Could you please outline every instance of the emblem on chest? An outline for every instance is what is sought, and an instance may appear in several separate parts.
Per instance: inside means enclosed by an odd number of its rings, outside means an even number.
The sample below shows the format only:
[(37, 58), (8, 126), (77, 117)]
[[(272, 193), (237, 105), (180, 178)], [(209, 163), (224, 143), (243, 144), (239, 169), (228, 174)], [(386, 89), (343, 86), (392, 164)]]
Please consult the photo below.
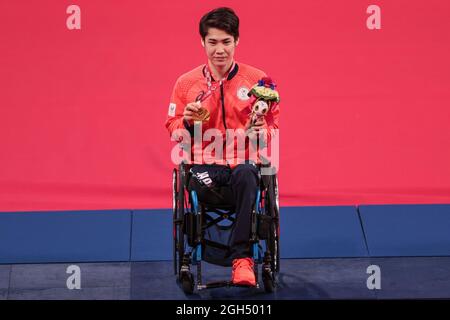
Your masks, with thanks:
[(237, 97), (242, 101), (246, 101), (250, 99), (250, 97), (248, 96), (249, 90), (249, 88), (245, 87), (246, 86), (242, 86), (238, 88), (237, 93)]

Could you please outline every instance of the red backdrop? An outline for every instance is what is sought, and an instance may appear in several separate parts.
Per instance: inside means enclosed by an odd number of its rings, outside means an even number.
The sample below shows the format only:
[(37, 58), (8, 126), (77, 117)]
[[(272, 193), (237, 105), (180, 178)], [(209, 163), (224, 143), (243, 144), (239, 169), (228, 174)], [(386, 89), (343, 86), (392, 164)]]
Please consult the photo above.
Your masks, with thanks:
[[(159, 1), (77, 0), (73, 2), (56, 0), (22, 1), (0, 0), (0, 211), (133, 208), (167, 208), (171, 206), (171, 144), (164, 126), (171, 91), (177, 77), (205, 61), (197, 29), (201, 15), (215, 6), (232, 6), (241, 18), (241, 42), (236, 55), (237, 60), (263, 69), (277, 81), (282, 96), (281, 111), (280, 181), (281, 205), (317, 205), (403, 203), (450, 203), (450, 92), (450, 18), (450, 3), (446, 0), (346, 1), (193, 1), (183, 0)], [(66, 7), (76, 3), (81, 9), (81, 30), (68, 30), (66, 26)], [(369, 30), (366, 26), (366, 8), (372, 4), (381, 6), (381, 30)]]

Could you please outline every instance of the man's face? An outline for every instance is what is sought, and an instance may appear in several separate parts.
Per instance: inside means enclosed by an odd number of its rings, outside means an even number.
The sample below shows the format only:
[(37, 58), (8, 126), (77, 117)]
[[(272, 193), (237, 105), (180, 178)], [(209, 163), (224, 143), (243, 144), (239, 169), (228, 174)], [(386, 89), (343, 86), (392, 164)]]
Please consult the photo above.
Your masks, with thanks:
[(211, 64), (218, 68), (222, 68), (229, 65), (233, 59), (236, 45), (237, 45), (239, 40), (235, 41), (233, 36), (229, 34), (222, 30), (214, 28), (209, 28), (206, 36), (204, 40), (202, 38), (202, 45), (204, 46), (207, 57)]

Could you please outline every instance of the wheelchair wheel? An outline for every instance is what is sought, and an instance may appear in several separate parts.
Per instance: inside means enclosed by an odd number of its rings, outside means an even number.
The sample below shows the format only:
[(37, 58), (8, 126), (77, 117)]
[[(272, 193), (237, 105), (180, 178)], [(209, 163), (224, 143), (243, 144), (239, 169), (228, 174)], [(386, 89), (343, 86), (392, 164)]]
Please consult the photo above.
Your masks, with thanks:
[(271, 293), (275, 290), (276, 284), (274, 271), (273, 273), (272, 270), (266, 270), (263, 265), (263, 269), (262, 276), (263, 280), (264, 288), (267, 293)]
[(183, 272), (181, 276), (181, 285), (184, 293), (189, 295), (193, 293), (194, 291), (194, 278), (192, 273), (188, 272)]
[(178, 241), (178, 233), (177, 212), (177, 196), (178, 192), (177, 187), (177, 175), (178, 173), (176, 169), (173, 170), (172, 179), (172, 195), (173, 217), (173, 260), (174, 274), (176, 275), (178, 272), (178, 259), (177, 255)]
[(275, 260), (274, 258), (274, 263), (273, 267), (274, 271), (278, 273), (280, 269), (280, 256), (279, 243), (280, 239), (279, 224), (279, 202), (278, 183), (278, 179), (276, 175), (274, 175), (273, 178), (274, 205), (273, 210), (274, 208), (274, 214), (273, 216), (275, 217), (274, 224), (272, 232), (273, 236), (274, 244), (273, 246), (275, 251), (274, 254)]
[(280, 269), (279, 239), (279, 211), (278, 188), (278, 183), (277, 176), (273, 175), (270, 179), (270, 182), (267, 189), (265, 200), (265, 213), (271, 217), (272, 217), (272, 223), (266, 243), (267, 250), (264, 259), (262, 274), (264, 287), (267, 292), (273, 292), (277, 285), (277, 275)]
[(173, 246), (174, 272), (178, 277), (179, 280), (181, 280), (181, 270), (183, 262), (184, 254), (184, 240), (185, 236), (184, 231), (184, 213), (185, 192), (184, 188), (185, 182), (185, 171), (184, 164), (179, 164), (179, 170), (174, 169), (173, 176), (173, 239), (174, 237)]

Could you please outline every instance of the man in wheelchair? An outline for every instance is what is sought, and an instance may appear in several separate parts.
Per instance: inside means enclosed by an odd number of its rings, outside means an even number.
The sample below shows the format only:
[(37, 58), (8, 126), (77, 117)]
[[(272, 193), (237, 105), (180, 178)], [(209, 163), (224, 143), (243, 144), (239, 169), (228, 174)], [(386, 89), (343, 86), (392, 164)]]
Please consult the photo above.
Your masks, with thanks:
[[(254, 273), (255, 265), (250, 238), (252, 233), (252, 212), (254, 212), (261, 180), (261, 157), (258, 153), (254, 158), (249, 155), (251, 146), (263, 147), (269, 145), (271, 135), (278, 126), (279, 109), (277, 103), (267, 103), (252, 96), (253, 89), (258, 82), (262, 91), (273, 93), (274, 85), (270, 82), (268, 86), (262, 79), (269, 79), (263, 71), (242, 63), (237, 63), (234, 59), (235, 50), (239, 42), (239, 19), (230, 8), (219, 8), (209, 12), (202, 17), (199, 26), (201, 40), (207, 59), (206, 63), (180, 76), (176, 82), (170, 102), (166, 125), (173, 139), (186, 145), (189, 157), (189, 180), (188, 190), (195, 190), (199, 198), (204, 200), (216, 196), (223, 198), (216, 190), (226, 186), (230, 191), (231, 201), (236, 214), (232, 233), (229, 257), (232, 261), (232, 284), (254, 286), (258, 283)], [(237, 150), (243, 146), (234, 140), (233, 129), (244, 133), (248, 143), (244, 142), (243, 150)], [(175, 197), (179, 197), (181, 191), (184, 195), (183, 185), (178, 187)], [(226, 160), (217, 155), (227, 154)], [(184, 203), (177, 203), (178, 211)], [(233, 141), (228, 140), (233, 135)], [(211, 135), (215, 138), (212, 142)]]

